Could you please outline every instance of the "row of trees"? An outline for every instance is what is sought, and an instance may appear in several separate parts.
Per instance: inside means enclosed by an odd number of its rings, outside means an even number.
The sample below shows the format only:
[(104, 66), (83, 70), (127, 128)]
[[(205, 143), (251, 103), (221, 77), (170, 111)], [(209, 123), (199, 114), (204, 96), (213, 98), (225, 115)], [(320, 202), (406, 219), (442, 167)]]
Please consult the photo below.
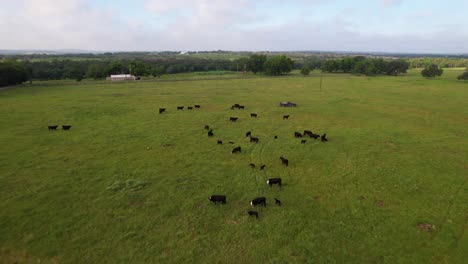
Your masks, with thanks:
[(449, 58), (443, 57), (441, 58), (410, 58), (408, 61), (410, 65), (410, 68), (424, 68), (428, 67), (433, 64), (434, 64), (442, 68), (461, 68), (468, 67), (468, 59), (464, 58)]
[(338, 72), (360, 74), (371, 75), (382, 74), (396, 76), (403, 73), (406, 73), (409, 67), (409, 63), (404, 60), (385, 60), (381, 59), (367, 58), (363, 56), (357, 56), (355, 57), (348, 57), (340, 59), (335, 59), (327, 60), (323, 63), (321, 67), (322, 71), (327, 72)]
[(294, 67), (294, 61), (290, 58), (284, 55), (271, 56), (267, 57), (266, 55), (260, 54), (255, 54), (248, 57), (238, 59), (233, 62), (236, 66), (236, 70), (250, 71), (255, 74), (259, 73), (263, 73), (269, 75), (277, 76), (291, 72)]

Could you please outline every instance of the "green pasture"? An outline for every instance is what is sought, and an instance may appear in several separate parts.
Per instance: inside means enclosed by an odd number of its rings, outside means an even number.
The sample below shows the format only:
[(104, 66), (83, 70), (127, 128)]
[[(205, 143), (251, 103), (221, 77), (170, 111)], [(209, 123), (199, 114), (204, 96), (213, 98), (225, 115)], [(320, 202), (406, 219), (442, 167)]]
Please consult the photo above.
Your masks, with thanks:
[[(320, 72), (314, 72), (309, 78), (297, 75), (275, 78), (261, 76), (208, 80), (176, 80), (116, 83), (98, 82), (37, 82), (0, 91), (0, 263), (424, 263), (466, 263), (468, 256), (467, 222), (468, 216), (468, 83), (455, 80), (461, 69), (445, 70), (443, 77), (432, 80), (422, 78), (416, 69), (400, 77), (369, 77), (327, 73), (321, 83)], [(304, 144), (292, 136), (294, 132), (306, 130), (328, 134), (329, 142), (324, 143), (310, 139)], [(258, 208), (259, 219), (248, 217), (249, 201), (258, 196), (267, 196), (267, 208)], [(227, 205), (212, 205), (207, 198), (213, 194), (226, 194)], [(266, 179), (281, 176), (284, 184), (282, 188), (267, 186)], [(47, 125), (73, 125), (70, 131), (48, 131)], [(244, 135), (248, 130), (261, 139), (259, 144), (251, 144)], [(202, 109), (176, 111), (176, 106), (188, 106), (200, 103)], [(298, 108), (279, 108), (280, 100), (298, 103)], [(203, 125), (212, 126), (215, 136), (209, 139)], [(230, 110), (233, 103), (245, 104), (246, 110)], [(248, 163), (267, 166), (264, 171), (249, 168)], [(280, 156), (288, 158), (291, 165), (287, 168), (281, 165)], [(241, 145), (243, 153), (232, 155), (230, 149)], [(282, 201), (282, 207), (274, 205), (274, 196)], [(228, 122), (230, 116), (240, 117), (237, 123)], [(160, 107), (167, 107), (167, 113), (157, 114)], [(217, 146), (216, 139), (223, 140), (225, 144)], [(286, 113), (291, 116), (289, 120), (281, 120)], [(250, 113), (258, 113), (258, 118), (250, 118)]]

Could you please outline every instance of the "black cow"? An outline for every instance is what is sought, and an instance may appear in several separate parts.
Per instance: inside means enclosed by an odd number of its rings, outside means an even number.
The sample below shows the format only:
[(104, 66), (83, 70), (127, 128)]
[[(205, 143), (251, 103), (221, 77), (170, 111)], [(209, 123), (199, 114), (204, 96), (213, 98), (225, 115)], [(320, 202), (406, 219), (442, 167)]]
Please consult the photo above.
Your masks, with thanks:
[(237, 109), (244, 109), (245, 107), (241, 105), (237, 107), (239, 108)]
[(255, 168), (255, 164), (251, 163), (249, 165), (252, 169)]
[(294, 136), (297, 138), (302, 138), (302, 134), (298, 132), (294, 132)]
[(239, 108), (240, 106), (240, 104), (234, 104), (233, 107), (235, 108)]
[(214, 135), (213, 131), (212, 130), (211, 128), (208, 132), (208, 137), (213, 137)]
[(262, 165), (261, 167), (260, 165), (260, 170), (264, 170), (266, 165)]
[(216, 204), (217, 202), (221, 202), (222, 204), (226, 204), (226, 196), (224, 195), (213, 195), (208, 198), (211, 202), (212, 202)]
[(189, 110), (193, 110), (193, 107), (190, 106), (186, 108)]
[(72, 126), (70, 125), (62, 125), (62, 129), (65, 130), (70, 130)]
[(251, 131), (248, 131), (245, 136), (248, 137), (252, 136), (251, 135)]
[(230, 117), (230, 120), (231, 122), (235, 122), (239, 119), (236, 117)]
[(251, 117), (255, 117), (256, 119), (257, 115), (256, 113), (251, 113), (250, 115)]
[(282, 184), (282, 179), (280, 178), (272, 178), (267, 180), (267, 183), (271, 188), (273, 184), (278, 184), (281, 188)]
[(48, 126), (48, 130), (56, 130), (58, 126), (56, 125), (52, 125), (54, 126)]
[(315, 141), (317, 139), (321, 136), (317, 134), (313, 134), (309, 136), (312, 138), (314, 138)]
[(323, 142), (327, 142), (329, 140), (326, 138), (326, 134), (323, 134), (321, 137), (321, 141)]
[(259, 143), (259, 138), (253, 137), (251, 137), (250, 140), (251, 143)]
[(283, 120), (287, 120), (288, 119), (290, 115), (283, 115)]
[(210, 129), (209, 125), (205, 125), (204, 128), (205, 130), (209, 130)]
[(305, 144), (306, 142), (306, 140), (301, 140), (301, 144)]
[(160, 114), (166, 111), (166, 108), (159, 108), (159, 114)]
[(249, 216), (256, 216), (254, 217), (258, 218), (258, 212), (257, 211), (249, 210), (248, 213)]
[(313, 135), (313, 132), (308, 130), (304, 130), (303, 135), (306, 136), (306, 135), (310, 137)]
[(286, 165), (284, 166), (288, 167), (289, 163), (288, 159), (284, 158), (285, 157), (280, 157), (281, 160), (283, 165)]
[(217, 140), (217, 144), (223, 145), (221, 144), (223, 144), (222, 140)]
[(232, 150), (232, 154), (236, 153), (240, 153), (241, 151), (241, 147), (239, 146), (237, 147)]
[(278, 136), (276, 135), (275, 134), (274, 139), (278, 139)]
[(266, 198), (264, 197), (259, 197), (254, 199), (250, 202), (251, 206), (262, 205), (265, 207), (266, 207)]
[(184, 106), (177, 106), (177, 110), (183, 110), (184, 108)]
[(195, 108), (198, 109), (202, 106), (199, 105), (194, 105)]
[(281, 206), (281, 201), (279, 199), (275, 198), (274, 197), (275, 203), (276, 205)]

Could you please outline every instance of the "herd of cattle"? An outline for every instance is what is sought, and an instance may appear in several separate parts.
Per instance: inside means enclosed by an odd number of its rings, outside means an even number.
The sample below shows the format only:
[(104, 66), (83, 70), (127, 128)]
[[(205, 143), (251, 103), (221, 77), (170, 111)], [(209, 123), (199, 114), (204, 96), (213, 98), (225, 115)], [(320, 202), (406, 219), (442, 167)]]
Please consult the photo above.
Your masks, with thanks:
[[(294, 132), (294, 138), (302, 138), (307, 137), (312, 138), (316, 141), (319, 137), (323, 143), (328, 141), (326, 133), (321, 135), (316, 134), (309, 130), (304, 130), (303, 133), (298, 132)], [(215, 204), (219, 203), (226, 204), (226, 195), (218, 195), (212, 195), (208, 197), (209, 201)], [(250, 201), (250, 205), (255, 207), (259, 205), (266, 207), (266, 197), (258, 197)], [(282, 178), (271, 178), (266, 181), (266, 184), (270, 186), (277, 185), (281, 188), (282, 186)], [(257, 137), (253, 137), (251, 131), (249, 131), (244, 135), (249, 138), (251, 143), (259, 143), (260, 139)], [(207, 132), (208, 137), (214, 137), (214, 133), (212, 127), (211, 129), (209, 125), (205, 125), (204, 128)], [(241, 153), (242, 150), (241, 145), (233, 148), (231, 152), (232, 154)], [(289, 167), (289, 160), (282, 156), (279, 158), (284, 166)], [(252, 210), (248, 210), (248, 215), (258, 218), (259, 215), (257, 211)], [(238, 104), (231, 105), (231, 109), (245, 109), (245, 106)], [(236, 122), (238, 119), (238, 117), (230, 117), (229, 120), (231, 122)], [(274, 198), (276, 205), (281, 206), (281, 202), (278, 198)], [(165, 112), (167, 108), (159, 108), (159, 113), (161, 114)], [(254, 118), (258, 117), (258, 113), (251, 113), (250, 117)], [(291, 115), (284, 115), (282, 120), (288, 120)], [(185, 106), (177, 106), (177, 110), (183, 110)], [(267, 165), (261, 165), (259, 170), (264, 170)], [(223, 141), (218, 139), (216, 143), (222, 145)], [(305, 144), (307, 140), (302, 139), (300, 144)], [(255, 168), (255, 164), (250, 163), (249, 165), (251, 168)], [(189, 110), (193, 110), (193, 106), (188, 106), (187, 109)], [(199, 105), (194, 105), (195, 108), (198, 109), (202, 106)], [(278, 139), (278, 135), (274, 135), (274, 139)], [(234, 142), (229, 141), (230, 144), (234, 144)]]

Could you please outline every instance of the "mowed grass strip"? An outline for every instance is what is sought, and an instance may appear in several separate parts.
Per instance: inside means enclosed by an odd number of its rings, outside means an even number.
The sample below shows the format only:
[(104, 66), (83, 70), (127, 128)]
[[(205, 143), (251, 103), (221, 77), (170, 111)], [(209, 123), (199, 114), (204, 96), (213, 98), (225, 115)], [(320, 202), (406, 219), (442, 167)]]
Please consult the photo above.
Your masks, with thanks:
[[(468, 84), (454, 79), (460, 70), (447, 70), (443, 78), (431, 80), (421, 78), (415, 70), (402, 77), (365, 77), (337, 74), (326, 74), (320, 90), (320, 78), (316, 73), (311, 77), (267, 78), (140, 83), (19, 87), (0, 91), (0, 145), (0, 262), (101, 263), (325, 263), (464, 263), (468, 241), (465, 233), (467, 216)], [(330, 142), (308, 139), (304, 145), (292, 133), (304, 130), (327, 134)], [(258, 207), (259, 219), (248, 217), (249, 201), (258, 196), (267, 196), (267, 208)], [(212, 194), (227, 194), (227, 205), (213, 205), (207, 199)], [(266, 179), (281, 176), (284, 187), (268, 187)], [(71, 131), (47, 131), (47, 125), (72, 125)], [(280, 100), (298, 103), (298, 108), (279, 108)], [(175, 107), (200, 104), (202, 109), (177, 111)], [(244, 135), (248, 130), (261, 141), (253, 145)], [(203, 125), (212, 126), (215, 136), (209, 139)], [(246, 110), (231, 110), (230, 106), (236, 103), (246, 106)], [(290, 164), (288, 168), (281, 165), (280, 156), (288, 157)], [(242, 154), (230, 154), (235, 146), (242, 146)], [(282, 207), (274, 205), (274, 196), (282, 201)], [(228, 122), (231, 115), (240, 118), (236, 123)], [(157, 114), (160, 107), (167, 107), (167, 113)], [(256, 163), (257, 169), (250, 169), (249, 163)], [(249, 113), (257, 113), (259, 118), (251, 118)], [(289, 120), (281, 119), (286, 113), (291, 116)], [(223, 140), (223, 145), (215, 144), (218, 139)], [(265, 164), (263, 172), (257, 168)]]

